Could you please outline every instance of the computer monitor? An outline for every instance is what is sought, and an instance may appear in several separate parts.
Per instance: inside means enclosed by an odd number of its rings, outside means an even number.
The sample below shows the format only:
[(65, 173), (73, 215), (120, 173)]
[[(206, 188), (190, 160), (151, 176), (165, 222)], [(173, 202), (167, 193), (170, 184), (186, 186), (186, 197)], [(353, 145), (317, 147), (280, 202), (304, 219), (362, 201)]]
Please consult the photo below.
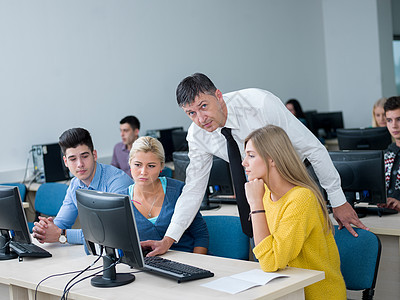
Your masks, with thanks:
[(383, 151), (379, 150), (357, 150), (349, 151), (345, 150), (343, 151), (330, 151), (329, 154), (335, 167), (340, 175), (342, 188), (345, 194), (347, 200), (353, 207), (358, 203), (364, 202), (370, 204), (386, 203), (386, 194), (385, 173)]
[(305, 111), (304, 113), (308, 129), (313, 132), (314, 132), (314, 130), (312, 126), (312, 116), (317, 113), (317, 110), (308, 110), (310, 111)]
[[(206, 192), (200, 209), (203, 210), (219, 207), (214, 205), (210, 204), (210, 201), (214, 202), (223, 203), (236, 203), (234, 196), (234, 192), (233, 185), (230, 172), (229, 164), (221, 158), (214, 156), (213, 159), (213, 164), (211, 170)], [(174, 178), (185, 182), (186, 176), (186, 169), (189, 164), (190, 160), (187, 151), (183, 151), (179, 152), (173, 152), (174, 168)], [(213, 198), (216, 196), (221, 196), (217, 198), (219, 199)], [(221, 197), (223, 196), (230, 196), (228, 197)]]
[(156, 138), (160, 141), (163, 146), (165, 154), (165, 161), (168, 162), (173, 160), (172, 155), (173, 152), (175, 151), (173, 139), (173, 132), (176, 131), (183, 131), (183, 127), (172, 127), (174, 128), (159, 129), (155, 129), (147, 130), (145, 135), (150, 136)]
[(313, 133), (318, 137), (328, 139), (336, 138), (336, 129), (340, 128), (344, 128), (343, 115), (341, 111), (337, 112), (333, 112), (317, 113), (311, 115), (311, 125)]
[(103, 258), (103, 275), (99, 275), (91, 279), (91, 285), (98, 287), (112, 287), (124, 285), (134, 281), (135, 276), (129, 273), (116, 273), (115, 264), (119, 261), (135, 268), (143, 268), (143, 255), (138, 236), (132, 205), (128, 195), (122, 195), (90, 190), (77, 189), (76, 193), (78, 212), (82, 229), (87, 247), (90, 253), (94, 255), (100, 255), (97, 250), (95, 244), (99, 245), (105, 248), (106, 255)]
[(14, 186), (0, 186), (0, 260), (12, 259), (18, 257), (15, 253), (10, 251), (9, 243), (11, 240), (22, 243), (30, 243), (32, 242), (28, 227), (19, 192), (18, 187)]
[(174, 151), (188, 151), (188, 143), (186, 139), (187, 133), (187, 131), (179, 130), (174, 130), (176, 131), (172, 131), (172, 139)]
[(378, 127), (374, 128), (365, 128), (343, 129), (337, 129), (337, 135), (339, 147), (340, 150), (385, 150), (392, 143), (391, 136), (389, 132), (386, 127)]

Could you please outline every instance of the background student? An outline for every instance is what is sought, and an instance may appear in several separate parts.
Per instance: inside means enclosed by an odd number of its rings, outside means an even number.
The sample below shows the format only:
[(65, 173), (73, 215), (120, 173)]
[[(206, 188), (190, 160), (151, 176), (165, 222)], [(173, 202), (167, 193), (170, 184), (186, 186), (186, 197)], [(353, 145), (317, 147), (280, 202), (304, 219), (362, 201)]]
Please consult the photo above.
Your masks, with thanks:
[(45, 242), (50, 243), (57, 242), (75, 244), (84, 244), (84, 239), (83, 234), (81, 229), (71, 229), (78, 215), (77, 202), (75, 193), (77, 189), (87, 189), (120, 194), (128, 194), (128, 187), (133, 183), (132, 179), (121, 170), (109, 165), (105, 165), (97, 162), (97, 153), (94, 149), (93, 143), (90, 134), (86, 129), (80, 128), (73, 128), (64, 132), (59, 139), (59, 143), (64, 156), (63, 157), (65, 165), (74, 176), (68, 188), (63, 204), (54, 220), (52, 218), (39, 217), (40, 222), (34, 222), (33, 233), (33, 237), (43, 244)]
[(290, 112), (306, 126), (307, 126), (307, 124), (306, 117), (298, 100), (293, 98), (288, 100), (285, 105)]
[(283, 269), (287, 266), (325, 271), (325, 279), (304, 289), (306, 299), (346, 299), (346, 288), (340, 269), (340, 258), (332, 231), (333, 227), (328, 215), (325, 201), (314, 182), (308, 175), (306, 168), (298, 156), (285, 131), (277, 126), (269, 125), (253, 132), (245, 139), (245, 148), (246, 156), (243, 163), (249, 181), (245, 185), (247, 199), (250, 206), (250, 216), (253, 226), (255, 247), (253, 251), (264, 271), (269, 272)]
[(134, 116), (125, 116), (120, 122), (120, 133), (122, 141), (118, 143), (114, 146), (113, 154), (111, 164), (112, 165), (122, 170), (127, 174), (131, 176), (128, 160), (129, 160), (129, 153), (131, 149), (133, 142), (139, 137), (140, 124), (139, 120)]
[(372, 127), (385, 127), (386, 125), (386, 120), (385, 116), (384, 105), (387, 100), (386, 98), (380, 98), (380, 99), (376, 101), (373, 107), (372, 116)]
[[(134, 214), (140, 238), (141, 241), (162, 239), (170, 223), (175, 208), (176, 202), (182, 191), (184, 183), (174, 179), (159, 176), (164, 166), (165, 160), (165, 154), (162, 144), (155, 138), (146, 136), (138, 139), (133, 143), (129, 158), (129, 162), (133, 179), (135, 183), (129, 187), (129, 194), (134, 206)], [(207, 227), (200, 213), (198, 211), (190, 226), (184, 233), (178, 243), (174, 244), (170, 249), (205, 254), (207, 253), (209, 239)]]
[(384, 153), (385, 167), (385, 176), (387, 191), (387, 203), (378, 205), (381, 207), (386, 207), (400, 211), (400, 137), (400, 97), (390, 97), (384, 104), (384, 108), (386, 120), (386, 125), (395, 143), (390, 144)]

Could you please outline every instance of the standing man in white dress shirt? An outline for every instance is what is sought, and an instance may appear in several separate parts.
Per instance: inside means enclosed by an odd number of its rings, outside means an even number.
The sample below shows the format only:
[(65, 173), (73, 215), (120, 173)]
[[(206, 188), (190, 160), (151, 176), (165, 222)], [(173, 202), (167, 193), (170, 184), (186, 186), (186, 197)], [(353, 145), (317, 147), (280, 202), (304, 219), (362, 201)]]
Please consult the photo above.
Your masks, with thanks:
[(334, 166), (326, 149), (310, 131), (290, 113), (280, 99), (268, 91), (252, 88), (229, 93), (223, 95), (206, 75), (197, 73), (182, 80), (178, 86), (176, 92), (178, 104), (193, 122), (189, 128), (187, 138), (189, 146), (189, 153), (190, 163), (186, 172), (186, 182), (181, 195), (177, 202), (174, 214), (164, 238), (160, 241), (143, 241), (141, 246), (150, 247), (154, 250), (147, 255), (151, 256), (162, 254), (166, 252), (174, 242), (178, 241), (184, 231), (192, 221), (200, 206), (208, 180), (214, 155), (219, 157), (229, 162), (226, 138), (220, 133), (223, 127), (231, 128), (232, 135), (240, 150), (242, 159), (245, 155), (244, 150), (244, 139), (254, 130), (269, 124), (279, 126), (285, 130), (303, 161), (307, 158), (313, 167), (322, 187), (326, 190), (333, 209), (334, 215), (340, 226), (344, 226), (356, 237), (356, 232), (352, 229), (351, 224), (363, 229), (367, 229), (360, 221), (356, 213), (347, 201), (341, 188), (339, 175)]

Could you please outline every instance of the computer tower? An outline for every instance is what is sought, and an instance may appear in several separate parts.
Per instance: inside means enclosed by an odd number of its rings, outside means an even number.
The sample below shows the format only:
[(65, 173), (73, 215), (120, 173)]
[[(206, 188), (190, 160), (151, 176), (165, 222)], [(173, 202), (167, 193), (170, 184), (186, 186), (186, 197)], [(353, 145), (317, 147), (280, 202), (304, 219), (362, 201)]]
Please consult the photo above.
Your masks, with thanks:
[(61, 181), (70, 179), (69, 170), (65, 167), (62, 154), (61, 149), (58, 143), (53, 144), (37, 145), (33, 145), (32, 148), (33, 161), (34, 167), (35, 181), (39, 183)]

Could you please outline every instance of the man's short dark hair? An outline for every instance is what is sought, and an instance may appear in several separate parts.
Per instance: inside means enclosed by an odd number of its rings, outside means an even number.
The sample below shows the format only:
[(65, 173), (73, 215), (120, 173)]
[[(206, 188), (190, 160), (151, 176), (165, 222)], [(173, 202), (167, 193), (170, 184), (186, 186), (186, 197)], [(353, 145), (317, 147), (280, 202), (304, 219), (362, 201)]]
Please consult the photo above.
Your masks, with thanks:
[(132, 130), (139, 129), (140, 129), (140, 123), (138, 119), (134, 116), (130, 115), (131, 116), (127, 116), (122, 119), (121, 119), (120, 123), (121, 125), (127, 123), (131, 126)]
[(89, 132), (85, 129), (81, 128), (74, 128), (67, 130), (62, 133), (62, 134), (59, 138), (59, 144), (64, 155), (65, 155), (67, 149), (70, 148), (75, 148), (80, 145), (84, 145), (88, 146), (91, 152), (93, 152), (94, 148), (91, 136)]
[(396, 96), (388, 98), (384, 105), (384, 109), (385, 113), (388, 111), (390, 111), (395, 110), (400, 108), (400, 96)]
[(217, 89), (213, 83), (206, 75), (200, 73), (196, 73), (183, 79), (179, 84), (176, 90), (177, 103), (181, 107), (188, 104), (191, 104), (200, 93), (211, 95), (214, 95)]

